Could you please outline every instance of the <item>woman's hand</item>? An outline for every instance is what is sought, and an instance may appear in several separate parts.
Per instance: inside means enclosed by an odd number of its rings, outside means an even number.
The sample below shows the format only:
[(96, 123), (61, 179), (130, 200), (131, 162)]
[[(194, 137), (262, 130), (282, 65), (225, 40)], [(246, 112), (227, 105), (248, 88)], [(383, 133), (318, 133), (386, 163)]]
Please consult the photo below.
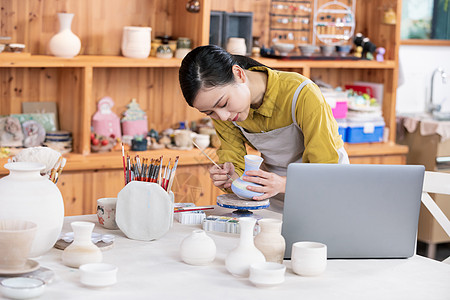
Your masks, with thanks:
[(247, 171), (242, 178), (244, 181), (251, 182), (261, 185), (260, 187), (250, 186), (247, 187), (248, 190), (256, 192), (265, 193), (261, 196), (257, 196), (253, 197), (253, 200), (264, 200), (274, 196), (280, 193), (285, 193), (286, 181), (286, 177), (279, 176), (279, 175), (261, 170), (254, 170), (252, 171)]
[(238, 178), (239, 176), (235, 173), (234, 169), (234, 165), (230, 162), (227, 162), (221, 165), (220, 164), (221, 169), (214, 165), (209, 169), (210, 174), (210, 178), (212, 179), (214, 185), (220, 188), (230, 188), (233, 180)]

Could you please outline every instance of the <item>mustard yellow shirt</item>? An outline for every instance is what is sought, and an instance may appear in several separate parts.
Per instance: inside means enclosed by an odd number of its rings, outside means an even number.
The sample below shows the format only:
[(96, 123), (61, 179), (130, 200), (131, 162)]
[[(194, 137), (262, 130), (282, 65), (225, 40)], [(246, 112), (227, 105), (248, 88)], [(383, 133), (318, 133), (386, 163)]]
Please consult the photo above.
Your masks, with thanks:
[[(331, 108), (326, 102), (319, 88), (314, 84), (307, 84), (299, 94), (295, 109), (296, 120), (304, 135), (304, 145), (305, 149), (302, 156), (302, 163), (338, 163), (339, 156), (337, 150), (343, 146), (342, 138), (338, 133), (338, 126), (332, 114)], [(292, 124), (292, 100), (296, 89), (302, 82), (309, 79), (297, 73), (273, 70), (265, 67), (252, 67), (250, 71), (262, 71), (268, 74), (267, 85), (262, 104), (258, 109), (250, 109), (248, 119), (237, 123), (248, 132), (254, 133), (262, 131), (266, 132)], [(254, 148), (243, 135), (240, 129), (230, 121), (213, 120), (214, 126), (222, 145), (217, 151), (220, 163), (230, 162), (234, 164), (236, 173), (241, 176), (245, 168), (244, 157), (247, 153), (245, 143)]]

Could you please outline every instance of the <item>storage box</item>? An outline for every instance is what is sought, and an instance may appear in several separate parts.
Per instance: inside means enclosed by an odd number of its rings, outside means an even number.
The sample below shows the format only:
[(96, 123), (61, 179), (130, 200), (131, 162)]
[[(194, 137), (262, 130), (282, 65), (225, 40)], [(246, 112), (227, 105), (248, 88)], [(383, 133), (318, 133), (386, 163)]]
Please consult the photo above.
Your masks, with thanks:
[(323, 95), (326, 101), (330, 106), (332, 110), (333, 115), (335, 119), (344, 119), (347, 117), (348, 107), (348, 102), (347, 95), (345, 92), (333, 91), (329, 91), (327, 92), (322, 92)]
[(343, 142), (347, 142), (347, 130), (348, 126), (346, 120), (344, 119), (340, 119), (336, 120), (338, 124), (339, 127), (338, 130), (340, 136), (341, 134)]
[(383, 120), (376, 120), (374, 121), (348, 121), (347, 124), (346, 139), (348, 143), (356, 143), (379, 142), (383, 142), (383, 136), (385, 124)]

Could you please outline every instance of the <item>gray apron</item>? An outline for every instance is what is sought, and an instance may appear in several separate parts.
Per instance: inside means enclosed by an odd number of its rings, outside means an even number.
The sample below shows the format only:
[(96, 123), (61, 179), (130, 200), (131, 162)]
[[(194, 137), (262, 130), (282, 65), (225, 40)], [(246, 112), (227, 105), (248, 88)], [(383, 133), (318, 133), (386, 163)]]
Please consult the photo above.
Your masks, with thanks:
[[(292, 101), (292, 116), (293, 124), (267, 132), (249, 133), (235, 122), (233, 124), (238, 127), (246, 138), (261, 154), (264, 159), (261, 169), (274, 173), (280, 176), (287, 176), (287, 168), (290, 163), (302, 163), (302, 155), (305, 149), (303, 132), (297, 123), (295, 113), (295, 109), (299, 94), (306, 85), (313, 82), (310, 80), (306, 80), (299, 85), (294, 94)], [(284, 193), (281, 193), (271, 198), (271, 210), (282, 212), (283, 207)], [(339, 152), (339, 163), (348, 163), (348, 157), (344, 149), (340, 147)]]

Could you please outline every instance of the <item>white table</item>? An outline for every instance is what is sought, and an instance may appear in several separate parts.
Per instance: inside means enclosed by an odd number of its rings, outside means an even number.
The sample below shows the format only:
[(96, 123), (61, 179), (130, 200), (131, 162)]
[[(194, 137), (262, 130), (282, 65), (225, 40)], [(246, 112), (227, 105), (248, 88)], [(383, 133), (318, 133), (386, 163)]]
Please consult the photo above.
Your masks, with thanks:
[[(44, 295), (39, 299), (104, 299), (108, 300), (117, 299), (250, 299), (331, 299), (450, 299), (450, 265), (419, 256), (408, 259), (340, 260), (329, 260), (326, 272), (320, 277), (303, 277), (295, 275), (291, 270), (289, 261), (284, 261), (287, 267), (285, 283), (271, 289), (263, 289), (253, 286), (247, 278), (237, 278), (228, 273), (224, 265), (225, 256), (238, 244), (238, 235), (225, 233), (207, 232), (217, 244), (217, 255), (214, 262), (207, 266), (191, 266), (182, 262), (179, 255), (179, 246), (183, 238), (201, 225), (183, 225), (175, 221), (172, 229), (159, 240), (148, 242), (137, 241), (128, 239), (118, 230), (105, 230), (98, 224), (96, 215), (66, 217), (63, 232), (71, 231), (70, 222), (77, 220), (90, 221), (97, 223), (94, 232), (116, 234), (115, 245), (112, 249), (104, 251), (103, 262), (118, 265), (118, 284), (102, 289), (87, 288), (79, 283), (79, 270), (64, 266), (61, 261), (62, 250), (54, 249), (37, 260), (43, 266), (51, 269), (56, 273), (53, 282), (48, 285)], [(268, 217), (281, 218), (279, 214), (267, 211), (261, 213)], [(223, 214), (226, 210), (219, 208), (214, 210), (209, 214)]]

